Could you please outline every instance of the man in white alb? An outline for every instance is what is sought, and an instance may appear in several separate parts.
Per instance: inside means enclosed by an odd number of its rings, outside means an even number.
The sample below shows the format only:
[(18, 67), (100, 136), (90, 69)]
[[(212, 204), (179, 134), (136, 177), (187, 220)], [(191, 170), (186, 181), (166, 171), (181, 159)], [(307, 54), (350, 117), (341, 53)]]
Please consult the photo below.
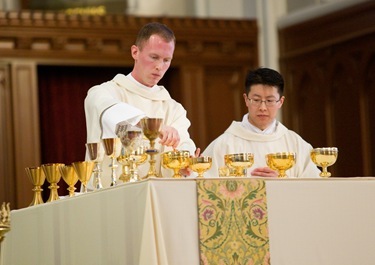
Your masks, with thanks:
[(245, 92), (243, 95), (248, 111), (241, 122), (233, 121), (227, 130), (210, 144), (201, 155), (212, 156), (212, 168), (204, 175), (207, 177), (219, 177), (219, 168), (224, 166), (224, 154), (249, 153), (254, 153), (254, 163), (247, 173), (248, 176), (273, 177), (278, 176), (277, 172), (267, 167), (265, 157), (267, 153), (286, 152), (296, 152), (296, 164), (290, 169), (287, 172), (288, 177), (302, 177), (309, 178), (319, 177), (320, 171), (310, 159), (310, 153), (312, 146), (304, 140), (296, 133), (288, 129), (280, 122), (276, 120), (277, 113), (282, 106), (285, 99), (283, 95), (284, 83), (283, 77), (276, 71), (268, 68), (261, 68), (248, 72), (245, 83)]
[[(87, 143), (98, 142), (104, 138), (112, 138), (117, 136), (115, 132), (117, 124), (128, 123), (134, 126), (138, 124), (141, 118), (145, 117), (156, 118), (163, 118), (163, 123), (160, 139), (156, 141), (156, 147), (160, 153), (174, 149), (187, 150), (193, 155), (196, 148), (188, 132), (191, 122), (187, 119), (186, 111), (181, 104), (172, 99), (167, 90), (162, 86), (157, 85), (171, 64), (175, 47), (175, 37), (173, 31), (164, 24), (153, 22), (144, 26), (139, 32), (135, 44), (131, 48), (131, 54), (134, 60), (134, 66), (132, 72), (127, 75), (117, 74), (112, 80), (93, 87), (88, 92), (85, 102), (85, 110), (87, 130)], [(109, 175), (103, 173), (101, 179), (105, 188), (111, 181)], [(146, 175), (149, 164), (145, 163), (139, 169), (141, 177)], [(156, 166), (158, 173), (160, 169), (160, 156), (156, 155)], [(103, 168), (107, 168), (110, 162), (107, 157), (103, 163)], [(171, 170), (163, 170), (162, 176), (171, 175)]]

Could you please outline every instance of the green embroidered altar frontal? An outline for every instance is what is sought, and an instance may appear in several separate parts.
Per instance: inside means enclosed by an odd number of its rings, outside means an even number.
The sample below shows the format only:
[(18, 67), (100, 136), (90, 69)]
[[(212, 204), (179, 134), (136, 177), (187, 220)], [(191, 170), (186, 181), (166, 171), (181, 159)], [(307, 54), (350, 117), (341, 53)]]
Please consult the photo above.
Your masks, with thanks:
[(260, 265), (270, 264), (267, 205), (265, 181), (260, 179), (227, 179), (223, 180), (213, 179), (203, 179), (197, 181), (198, 208), (200, 251), (200, 264), (203, 265)]

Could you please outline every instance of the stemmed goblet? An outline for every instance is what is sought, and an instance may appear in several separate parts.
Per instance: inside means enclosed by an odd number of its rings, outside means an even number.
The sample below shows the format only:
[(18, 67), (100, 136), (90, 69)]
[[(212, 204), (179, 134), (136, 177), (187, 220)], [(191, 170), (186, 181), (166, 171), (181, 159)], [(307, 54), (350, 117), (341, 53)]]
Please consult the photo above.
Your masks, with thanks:
[(95, 163), (92, 161), (79, 161), (77, 162), (73, 162), (72, 164), (77, 174), (79, 180), (81, 181), (83, 190), (80, 192), (84, 193), (87, 193), (87, 184), (91, 177), (94, 167)]
[(147, 155), (146, 151), (147, 149), (144, 144), (143, 136), (142, 131), (140, 128), (133, 126), (129, 125), (121, 129), (123, 130), (119, 130), (118, 135), (120, 135), (120, 139), (122, 144), (122, 151), (121, 160), (125, 160), (128, 163), (129, 167), (128, 182), (134, 182), (141, 180), (138, 173), (138, 166), (144, 163), (147, 159)]
[(322, 171), (319, 175), (322, 177), (330, 177), (331, 173), (327, 171), (327, 168), (335, 163), (337, 159), (338, 155), (338, 148), (334, 147), (325, 147), (321, 148), (316, 148), (311, 151), (310, 156), (314, 164), (318, 165), (316, 166), (322, 167)]
[(172, 169), (174, 172), (173, 178), (182, 178), (182, 175), (180, 174), (180, 170), (186, 168), (190, 165), (190, 152), (185, 150), (176, 150), (172, 151), (166, 152), (162, 154), (162, 163), (163, 167), (170, 169)]
[(48, 199), (47, 202), (51, 202), (57, 200), (59, 200), (58, 190), (59, 186), (57, 185), (61, 178), (61, 174), (59, 168), (65, 165), (61, 163), (47, 163), (49, 164), (44, 164), (41, 166), (48, 182), (50, 183), (49, 190), (50, 188), (50, 194)]
[(106, 155), (111, 158), (111, 163), (109, 166), (111, 169), (111, 182), (110, 186), (116, 186), (117, 184), (117, 180), (116, 169), (118, 166), (115, 161), (116, 161), (116, 155), (119, 138), (104, 138), (102, 140), (105, 152)]
[(286, 178), (287, 176), (285, 172), (292, 167), (295, 163), (296, 158), (296, 154), (292, 152), (280, 152), (276, 153), (271, 153), (266, 155), (266, 162), (269, 167), (274, 170), (278, 171), (279, 175), (278, 174), (278, 178)]
[(75, 194), (75, 189), (76, 191), (75, 185), (78, 181), (78, 176), (73, 166), (71, 165), (64, 165), (59, 168), (61, 175), (63, 179), (67, 184), (68, 186), (67, 190), (69, 191), (69, 197), (73, 197)]
[(99, 190), (103, 188), (101, 180), (101, 175), (102, 171), (101, 166), (104, 156), (104, 155), (102, 151), (102, 147), (100, 142), (95, 142), (93, 143), (86, 143), (86, 146), (90, 160), (94, 162), (95, 164), (93, 171), (93, 182), (94, 188), (95, 190)]
[(163, 118), (143, 118), (140, 122), (142, 129), (143, 133), (150, 142), (150, 148), (146, 151), (149, 155), (150, 156), (149, 160), (149, 164), (150, 164), (149, 170), (145, 178), (154, 177), (159, 177), (156, 171), (155, 164), (156, 163), (155, 156), (159, 152), (155, 147), (155, 141), (159, 136), (161, 127), (163, 122)]
[(25, 169), (28, 177), (34, 187), (33, 190), (34, 194), (33, 199), (30, 205), (29, 206), (37, 205), (39, 204), (43, 204), (44, 202), (42, 198), (41, 193), (43, 190), (41, 187), (45, 181), (45, 175), (41, 167), (26, 167)]
[(248, 172), (244, 169), (250, 168), (253, 165), (254, 161), (254, 155), (251, 153), (239, 153), (237, 154), (228, 154), (224, 156), (225, 165), (229, 168), (234, 168), (235, 170), (235, 177), (244, 177), (246, 172)]
[(121, 125), (117, 125), (116, 132), (116, 134), (119, 138), (122, 145), (120, 154), (117, 158), (117, 162), (121, 164), (122, 166), (122, 172), (119, 178), (121, 181), (125, 183), (130, 181), (130, 175), (129, 160), (127, 155), (126, 154), (126, 148), (129, 144), (131, 139), (128, 138), (132, 136), (135, 134), (128, 134), (128, 128), (133, 127), (129, 124), (119, 124)]
[(209, 156), (203, 156), (199, 157), (191, 157), (190, 160), (190, 167), (193, 171), (198, 173), (198, 178), (202, 178), (204, 173), (205, 172), (211, 168), (212, 164), (212, 158)]

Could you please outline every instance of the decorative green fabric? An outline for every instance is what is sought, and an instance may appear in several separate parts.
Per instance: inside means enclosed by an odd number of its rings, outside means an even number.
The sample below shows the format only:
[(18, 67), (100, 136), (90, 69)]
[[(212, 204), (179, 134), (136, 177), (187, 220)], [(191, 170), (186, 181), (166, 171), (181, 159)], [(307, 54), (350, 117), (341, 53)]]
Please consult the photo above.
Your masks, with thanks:
[(261, 265), (270, 264), (269, 240), (267, 220), (268, 220), (267, 210), (265, 181), (260, 179), (252, 179), (247, 179), (220, 180), (212, 179), (207, 179), (197, 180), (198, 210), (200, 247), (200, 265)]

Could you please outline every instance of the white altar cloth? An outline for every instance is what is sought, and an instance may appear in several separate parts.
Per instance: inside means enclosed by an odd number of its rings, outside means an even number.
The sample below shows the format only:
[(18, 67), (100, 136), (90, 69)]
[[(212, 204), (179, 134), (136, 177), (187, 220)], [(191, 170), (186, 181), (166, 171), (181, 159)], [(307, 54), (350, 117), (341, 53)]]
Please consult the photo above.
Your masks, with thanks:
[[(2, 250), (3, 265), (118, 265), (199, 265), (199, 253), (196, 184), (194, 179), (175, 180), (171, 179), (153, 179), (136, 183), (125, 184), (99, 191), (19, 210), (11, 211), (11, 231), (6, 234)], [(373, 265), (375, 258), (375, 231), (372, 227), (375, 223), (375, 178), (333, 178), (329, 179), (266, 179), (271, 261), (271, 265)]]

